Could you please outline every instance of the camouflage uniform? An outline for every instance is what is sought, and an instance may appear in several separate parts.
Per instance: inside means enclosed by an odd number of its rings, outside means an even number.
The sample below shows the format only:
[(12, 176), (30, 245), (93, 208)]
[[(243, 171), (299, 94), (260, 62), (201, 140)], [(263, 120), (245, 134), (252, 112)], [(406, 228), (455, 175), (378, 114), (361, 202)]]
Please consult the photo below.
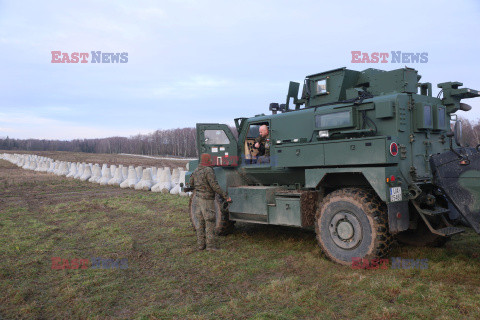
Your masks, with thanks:
[(257, 154), (258, 158), (257, 163), (266, 163), (270, 162), (270, 134), (265, 137), (260, 136), (255, 139), (255, 143), (259, 142), (260, 146), (259, 149), (258, 147), (259, 153)]
[(215, 198), (215, 193), (217, 193), (225, 199), (229, 196), (221, 189), (216, 180), (214, 171), (211, 167), (200, 165), (192, 174), (189, 181), (189, 186), (195, 189), (195, 196), (193, 200), (196, 204), (194, 214), (199, 224), (198, 228), (196, 229), (197, 239), (197, 244), (200, 250), (204, 248), (206, 243), (207, 249), (215, 248), (215, 233), (216, 216), (214, 200)]

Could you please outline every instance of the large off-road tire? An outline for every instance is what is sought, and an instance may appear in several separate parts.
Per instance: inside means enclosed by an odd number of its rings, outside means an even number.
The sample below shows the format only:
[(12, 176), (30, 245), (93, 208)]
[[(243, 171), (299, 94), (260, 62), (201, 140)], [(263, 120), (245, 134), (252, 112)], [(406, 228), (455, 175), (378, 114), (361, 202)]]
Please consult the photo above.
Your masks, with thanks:
[(393, 237), (389, 232), (386, 206), (373, 191), (356, 188), (346, 188), (332, 192), (324, 198), (316, 213), (315, 226), (317, 241), (322, 250), (328, 258), (335, 262), (345, 265), (351, 265), (354, 258), (375, 259), (385, 257), (389, 252), (393, 243)]
[[(234, 221), (229, 220), (229, 214), (227, 206), (225, 201), (217, 194), (214, 201), (215, 206), (216, 218), (216, 224), (215, 231), (217, 235), (221, 236), (225, 236), (233, 232), (234, 226)], [(192, 226), (195, 231), (199, 223), (195, 217), (194, 212), (196, 203), (195, 202), (195, 190), (190, 198), (189, 207), (189, 215)]]
[[(407, 245), (419, 247), (441, 247), (445, 245), (450, 239), (450, 237), (446, 237), (434, 234), (431, 232), (423, 220), (419, 217), (418, 221), (418, 225), (416, 229), (403, 231), (397, 235), (397, 240), (401, 243)], [(435, 225), (434, 228), (442, 228), (446, 226), (442, 223), (439, 225)]]

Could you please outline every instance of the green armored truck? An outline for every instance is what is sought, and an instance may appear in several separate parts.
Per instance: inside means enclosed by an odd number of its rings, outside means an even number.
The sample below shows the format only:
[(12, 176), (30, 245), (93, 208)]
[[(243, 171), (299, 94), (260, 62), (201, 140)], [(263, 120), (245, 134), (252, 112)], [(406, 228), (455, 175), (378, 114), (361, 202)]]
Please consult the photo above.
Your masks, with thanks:
[[(342, 68), (306, 76), (299, 99), (300, 83), (290, 82), (286, 104), (270, 103), (271, 114), (234, 119), (238, 136), (225, 124), (197, 124), (197, 146), (199, 155), (206, 152), (212, 156), (218, 181), (222, 188), (227, 191), (233, 202), (229, 205), (220, 199), (216, 200), (218, 234), (227, 234), (232, 231), (236, 221), (252, 223), (314, 228), (320, 248), (331, 260), (346, 265), (359, 258), (376, 259), (386, 256), (394, 239), (411, 245), (426, 246), (441, 246), (452, 236), (465, 231), (456, 224), (461, 220), (480, 234), (480, 152), (476, 148), (461, 146), (461, 125), (457, 115), (458, 110), (468, 111), (472, 108), (460, 100), (480, 96), (480, 91), (464, 88), (461, 82), (448, 82), (437, 84), (441, 91), (437, 97), (432, 96), (432, 84), (419, 82), (421, 77), (415, 69), (407, 68), (390, 71), (367, 69), (362, 72)], [(268, 128), (268, 136), (264, 140), (270, 156), (259, 162), (257, 139), (262, 126)], [(190, 161), (186, 181), (199, 162)], [(190, 201), (190, 215), (193, 225), (197, 223), (193, 214), (195, 203)]]

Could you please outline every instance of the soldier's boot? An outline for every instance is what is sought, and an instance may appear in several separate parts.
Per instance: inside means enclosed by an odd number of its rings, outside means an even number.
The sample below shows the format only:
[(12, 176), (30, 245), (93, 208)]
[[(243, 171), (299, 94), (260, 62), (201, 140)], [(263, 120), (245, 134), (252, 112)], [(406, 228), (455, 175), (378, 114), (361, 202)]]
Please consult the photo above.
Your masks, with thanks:
[(197, 249), (200, 250), (204, 250), (206, 247), (205, 240), (204, 238), (202, 239), (197, 239)]
[(215, 242), (215, 233), (214, 235), (215, 229), (215, 220), (209, 220), (211, 219), (207, 220), (206, 221), (206, 249), (209, 251), (213, 251), (218, 250), (218, 249)]

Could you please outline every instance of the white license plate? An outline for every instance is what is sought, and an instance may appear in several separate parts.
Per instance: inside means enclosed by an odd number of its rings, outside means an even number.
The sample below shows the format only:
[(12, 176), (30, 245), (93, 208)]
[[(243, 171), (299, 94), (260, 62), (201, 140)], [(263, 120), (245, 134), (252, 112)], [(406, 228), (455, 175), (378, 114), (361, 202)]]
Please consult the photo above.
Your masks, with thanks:
[(394, 188), (390, 188), (390, 200), (391, 202), (402, 201), (402, 192), (401, 187), (392, 187)]

